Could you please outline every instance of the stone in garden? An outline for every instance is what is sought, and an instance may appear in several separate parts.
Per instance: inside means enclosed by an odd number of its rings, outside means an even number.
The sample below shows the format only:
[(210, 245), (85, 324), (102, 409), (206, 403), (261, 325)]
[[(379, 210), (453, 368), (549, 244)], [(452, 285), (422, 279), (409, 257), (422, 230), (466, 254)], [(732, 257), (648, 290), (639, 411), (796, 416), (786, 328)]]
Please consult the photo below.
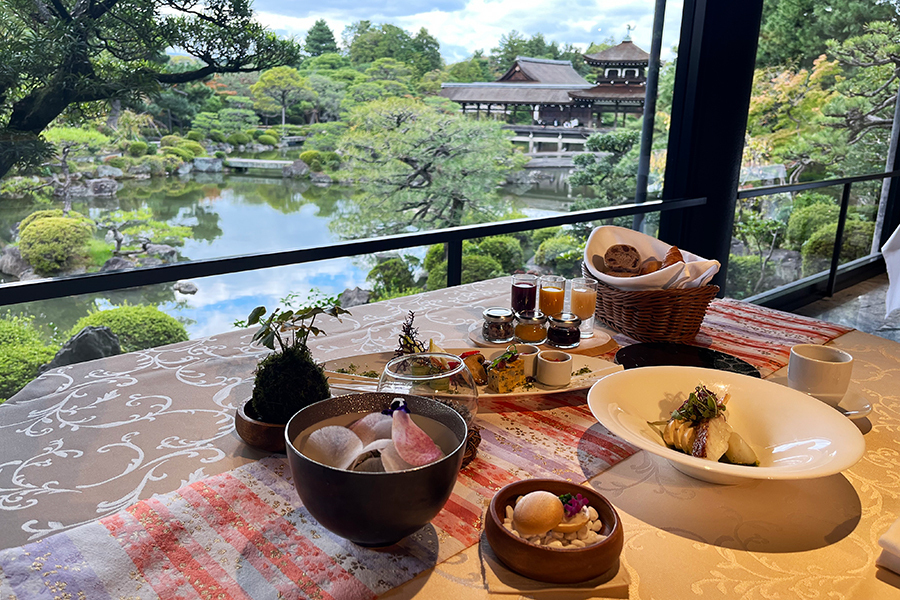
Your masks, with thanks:
[(196, 285), (190, 282), (179, 281), (174, 284), (173, 289), (178, 292), (184, 294), (192, 295), (197, 293), (198, 289)]
[(0, 272), (13, 276), (21, 280), (35, 278), (34, 269), (22, 258), (18, 247), (10, 246), (6, 246), (0, 255)]
[(128, 168), (128, 173), (135, 175), (149, 175), (151, 172), (151, 168), (149, 163), (144, 162), (139, 164), (133, 165)]
[(372, 295), (372, 291), (364, 290), (358, 287), (351, 289), (345, 289), (340, 298), (342, 308), (347, 308), (364, 305), (368, 303)]
[(101, 272), (115, 271), (135, 268), (135, 263), (122, 257), (114, 256), (105, 262), (100, 269)]
[(151, 267), (160, 266), (166, 264), (164, 261), (154, 257), (146, 256), (137, 257), (137, 262), (140, 267)]
[(66, 342), (49, 363), (40, 367), (39, 374), (54, 368), (116, 355), (121, 353), (118, 337), (107, 327), (88, 326), (84, 328)]
[(155, 256), (169, 262), (174, 262), (177, 258), (177, 249), (171, 246), (163, 244), (159, 244), (145, 243), (143, 246), (144, 251), (151, 256)]
[(100, 179), (94, 179), (86, 181), (88, 188), (88, 195), (97, 196), (114, 196), (118, 189), (118, 183), (113, 179), (104, 178)]
[[(68, 190), (69, 195), (73, 197), (82, 197), (91, 195), (88, 186), (82, 183), (71, 183)], [(58, 194), (56, 189), (53, 194)]]
[(106, 164), (102, 164), (97, 166), (97, 176), (100, 178), (119, 178), (123, 176), (124, 172), (119, 168)]
[(304, 161), (297, 159), (290, 165), (282, 167), (282, 176), (286, 178), (300, 178), (308, 176), (310, 171), (309, 166)]
[(193, 161), (193, 167), (194, 171), (203, 173), (212, 172), (221, 172), (223, 169), (223, 159), (211, 157), (196, 157)]
[(322, 186), (331, 185), (333, 182), (332, 178), (328, 175), (324, 173), (312, 173), (310, 177), (313, 184), (318, 186)]
[(177, 171), (177, 175), (184, 175), (188, 174), (192, 172), (193, 168), (192, 162), (188, 161), (190, 162), (185, 162), (178, 166)]

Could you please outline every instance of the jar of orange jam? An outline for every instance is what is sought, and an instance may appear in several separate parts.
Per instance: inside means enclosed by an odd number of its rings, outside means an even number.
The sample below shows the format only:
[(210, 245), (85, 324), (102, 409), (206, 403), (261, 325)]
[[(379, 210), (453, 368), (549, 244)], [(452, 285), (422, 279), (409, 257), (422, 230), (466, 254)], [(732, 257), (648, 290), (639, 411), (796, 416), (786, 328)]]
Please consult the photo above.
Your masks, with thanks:
[(515, 337), (519, 342), (531, 344), (540, 344), (547, 340), (547, 316), (539, 310), (533, 311), (521, 311), (516, 313)]

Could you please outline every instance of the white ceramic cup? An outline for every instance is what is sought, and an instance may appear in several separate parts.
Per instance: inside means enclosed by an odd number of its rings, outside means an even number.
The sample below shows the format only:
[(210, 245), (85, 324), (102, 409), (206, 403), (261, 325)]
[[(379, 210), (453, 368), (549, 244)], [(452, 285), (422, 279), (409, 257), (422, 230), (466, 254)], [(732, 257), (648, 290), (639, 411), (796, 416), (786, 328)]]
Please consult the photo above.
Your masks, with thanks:
[(524, 344), (516, 343), (516, 350), (521, 358), (524, 362), (524, 373), (526, 377), (534, 377), (536, 372), (536, 359), (540, 349), (536, 346), (528, 344)]
[(569, 385), (571, 378), (573, 361), (571, 355), (562, 351), (554, 350), (543, 350), (538, 353), (536, 364), (536, 379), (542, 384), (555, 387), (563, 387)]
[(813, 344), (800, 344), (791, 347), (788, 369), (788, 384), (790, 388), (806, 393), (834, 407), (838, 406), (848, 389), (852, 373), (853, 357), (848, 353), (836, 348)]

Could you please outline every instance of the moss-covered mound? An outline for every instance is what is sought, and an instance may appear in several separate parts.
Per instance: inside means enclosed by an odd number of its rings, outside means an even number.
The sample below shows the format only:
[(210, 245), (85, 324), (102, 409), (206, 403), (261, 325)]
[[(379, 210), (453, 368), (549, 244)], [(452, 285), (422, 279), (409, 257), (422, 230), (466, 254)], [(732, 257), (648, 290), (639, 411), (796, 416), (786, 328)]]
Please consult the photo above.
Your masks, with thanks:
[(164, 313), (154, 306), (137, 305), (139, 306), (122, 306), (107, 310), (94, 312), (79, 320), (69, 333), (69, 338), (88, 326), (105, 326), (118, 336), (122, 352), (130, 352), (188, 340), (188, 334), (183, 325), (174, 318)]
[(0, 317), (0, 403), (14, 395), (37, 376), (39, 367), (53, 359), (57, 349), (44, 345), (38, 332), (29, 319), (8, 316)]
[(330, 394), (329, 386), (322, 366), (315, 363), (308, 349), (304, 347), (289, 347), (286, 351), (274, 353), (263, 359), (258, 366), (252, 395), (248, 408), (250, 417), (269, 423), (285, 424), (296, 412), (313, 403), (328, 398)]
[(29, 221), (24, 228), (20, 224), (20, 251), (23, 258), (39, 273), (50, 274), (58, 272), (64, 268), (86, 258), (89, 243), (94, 233), (93, 225), (85, 219), (79, 218), (50, 216)]

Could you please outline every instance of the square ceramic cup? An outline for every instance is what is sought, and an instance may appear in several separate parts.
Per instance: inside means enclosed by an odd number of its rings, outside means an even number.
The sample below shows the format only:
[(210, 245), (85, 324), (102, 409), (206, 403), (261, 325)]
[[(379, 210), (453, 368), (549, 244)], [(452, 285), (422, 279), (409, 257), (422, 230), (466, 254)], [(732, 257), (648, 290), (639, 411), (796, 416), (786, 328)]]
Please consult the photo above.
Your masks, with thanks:
[(536, 371), (536, 379), (541, 383), (548, 386), (557, 387), (563, 387), (569, 385), (571, 378), (573, 361), (572, 356), (565, 352), (557, 350), (543, 350), (537, 354)]
[(854, 358), (848, 353), (836, 348), (813, 344), (800, 344), (791, 347), (788, 369), (788, 384), (790, 388), (803, 392), (835, 407), (840, 403), (847, 391), (850, 382)]
[(526, 377), (534, 377), (536, 372), (536, 359), (540, 350), (538, 347), (530, 344), (526, 344), (516, 343), (516, 350), (521, 358), (524, 362), (524, 373)]

